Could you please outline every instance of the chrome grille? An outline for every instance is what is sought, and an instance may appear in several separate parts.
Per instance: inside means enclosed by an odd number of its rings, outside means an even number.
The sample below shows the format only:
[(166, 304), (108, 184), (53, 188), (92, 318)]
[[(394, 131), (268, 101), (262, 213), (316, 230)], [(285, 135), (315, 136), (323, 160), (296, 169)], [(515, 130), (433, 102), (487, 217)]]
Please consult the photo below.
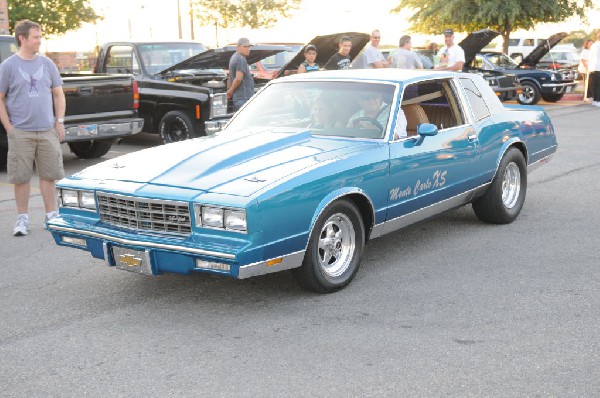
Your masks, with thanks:
[(97, 193), (101, 221), (112, 225), (119, 226), (135, 230), (183, 235), (187, 235), (191, 234), (191, 220), (189, 207), (188, 203), (131, 197), (119, 195), (103, 193)]

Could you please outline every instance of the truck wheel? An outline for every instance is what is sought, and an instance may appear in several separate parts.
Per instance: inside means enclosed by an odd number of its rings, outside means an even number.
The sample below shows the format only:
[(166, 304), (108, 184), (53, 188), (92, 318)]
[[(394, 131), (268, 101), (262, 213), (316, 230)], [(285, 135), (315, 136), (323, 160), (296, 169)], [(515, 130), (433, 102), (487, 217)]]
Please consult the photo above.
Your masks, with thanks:
[(364, 227), (361, 215), (356, 207), (352, 202), (345, 200), (338, 200), (325, 209), (318, 218), (311, 233), (302, 266), (293, 270), (293, 274), (300, 285), (305, 289), (320, 293), (331, 293), (344, 287), (352, 280), (359, 268), (365, 242)]
[(93, 141), (70, 142), (68, 145), (71, 151), (78, 157), (82, 159), (91, 159), (98, 158), (106, 154), (110, 149), (112, 145), (112, 140), (91, 140)]
[(523, 206), (525, 200), (527, 184), (527, 174), (526, 163), (522, 153), (516, 148), (510, 148), (501, 160), (500, 165), (494, 178), (484, 195), (474, 201), (472, 205), (476, 215), (479, 219), (485, 222), (497, 224), (507, 224), (515, 220), (519, 214)]
[(542, 95), (542, 99), (547, 102), (556, 102), (562, 99), (564, 95), (564, 93), (562, 94), (544, 94)]
[(527, 81), (522, 83), (523, 89), (521, 94), (518, 95), (517, 99), (520, 104), (527, 105), (534, 105), (538, 103), (541, 97), (540, 91), (536, 84), (532, 82)]
[(197, 136), (195, 125), (191, 119), (186, 113), (179, 111), (170, 111), (164, 115), (160, 122), (159, 131), (162, 142), (166, 144), (186, 140)]

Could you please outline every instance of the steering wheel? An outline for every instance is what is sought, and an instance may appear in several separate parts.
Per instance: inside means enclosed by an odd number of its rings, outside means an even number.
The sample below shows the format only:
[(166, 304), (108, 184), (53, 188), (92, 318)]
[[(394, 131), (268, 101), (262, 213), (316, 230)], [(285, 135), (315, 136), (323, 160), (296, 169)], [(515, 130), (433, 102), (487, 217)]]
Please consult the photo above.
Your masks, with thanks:
[(381, 132), (385, 129), (383, 127), (375, 118), (367, 117), (363, 117), (354, 118), (352, 123), (354, 128), (360, 128), (359, 123), (364, 122), (370, 124), (371, 124), (375, 127)]

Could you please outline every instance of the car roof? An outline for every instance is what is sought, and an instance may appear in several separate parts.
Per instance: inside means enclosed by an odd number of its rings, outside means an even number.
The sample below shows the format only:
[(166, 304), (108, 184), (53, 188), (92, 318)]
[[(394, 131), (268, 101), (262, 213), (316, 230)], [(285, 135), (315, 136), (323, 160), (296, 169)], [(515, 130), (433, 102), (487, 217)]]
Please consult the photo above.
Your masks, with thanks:
[(387, 69), (359, 69), (337, 70), (312, 72), (307, 74), (294, 74), (277, 80), (289, 81), (290, 80), (311, 80), (315, 79), (340, 80), (348, 80), (379, 81), (393, 83), (409, 83), (416, 80), (433, 79), (458, 76), (471, 78), (470, 74), (464, 74), (456, 72), (425, 70), (404, 70), (393, 68)]

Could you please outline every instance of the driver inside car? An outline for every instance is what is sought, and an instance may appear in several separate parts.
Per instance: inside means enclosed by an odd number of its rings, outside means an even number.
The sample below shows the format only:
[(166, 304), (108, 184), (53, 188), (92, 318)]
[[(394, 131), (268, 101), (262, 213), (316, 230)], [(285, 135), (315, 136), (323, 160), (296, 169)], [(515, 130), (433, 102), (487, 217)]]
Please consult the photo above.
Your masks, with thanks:
[(349, 128), (374, 129), (384, 130), (390, 113), (390, 105), (384, 102), (381, 93), (377, 92), (362, 93), (358, 97), (358, 103), (361, 109), (349, 118), (347, 126)]

